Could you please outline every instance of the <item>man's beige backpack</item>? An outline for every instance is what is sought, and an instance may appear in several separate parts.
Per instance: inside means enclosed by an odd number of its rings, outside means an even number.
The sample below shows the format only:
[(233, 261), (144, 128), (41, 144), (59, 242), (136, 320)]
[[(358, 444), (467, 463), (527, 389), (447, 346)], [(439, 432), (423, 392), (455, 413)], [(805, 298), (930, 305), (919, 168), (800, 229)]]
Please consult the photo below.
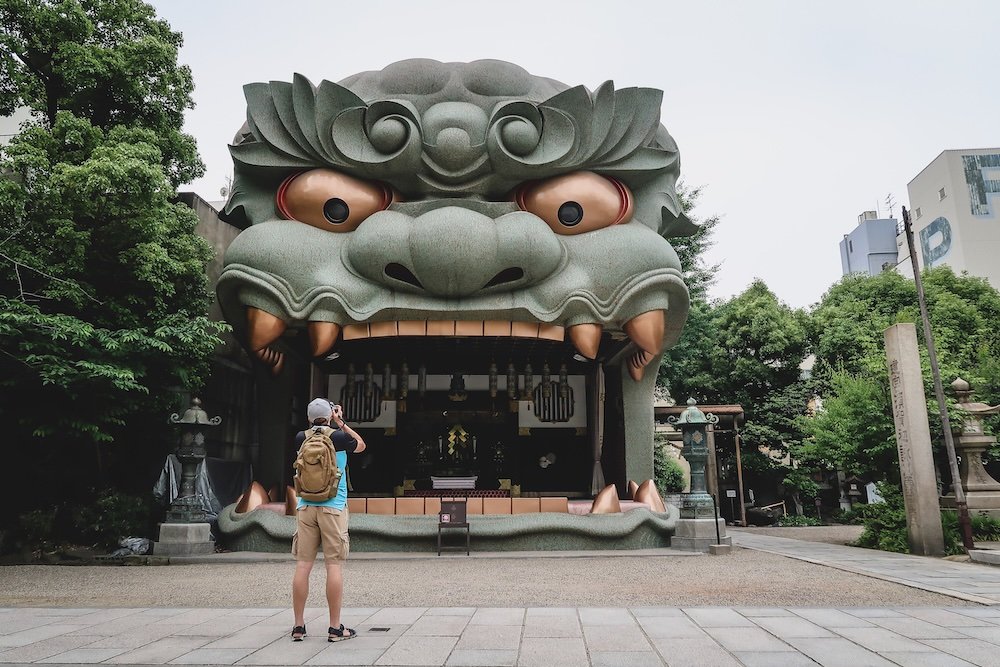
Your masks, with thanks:
[(336, 495), (342, 473), (336, 461), (336, 454), (330, 435), (334, 432), (331, 428), (324, 426), (315, 426), (305, 431), (305, 439), (299, 449), (294, 465), (295, 472), (294, 479), (295, 490), (298, 496), (306, 501), (321, 502), (328, 500)]

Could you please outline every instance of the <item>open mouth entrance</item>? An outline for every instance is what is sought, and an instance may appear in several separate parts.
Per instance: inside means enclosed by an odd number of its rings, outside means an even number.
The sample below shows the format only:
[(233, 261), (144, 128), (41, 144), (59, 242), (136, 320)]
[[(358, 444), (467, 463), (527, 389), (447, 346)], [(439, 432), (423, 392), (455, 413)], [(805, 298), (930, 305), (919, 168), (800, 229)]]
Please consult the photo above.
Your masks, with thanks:
[(540, 496), (590, 497), (595, 458), (598, 394), (594, 385), (600, 363), (584, 360), (569, 342), (540, 338), (480, 335), (354, 337), (348, 331), (335, 349), (336, 355), (315, 362), (313, 388), (344, 407), (346, 420), (366, 439), (367, 451), (351, 459), (349, 471), (353, 497), (423, 497), (465, 495), (476, 497)]

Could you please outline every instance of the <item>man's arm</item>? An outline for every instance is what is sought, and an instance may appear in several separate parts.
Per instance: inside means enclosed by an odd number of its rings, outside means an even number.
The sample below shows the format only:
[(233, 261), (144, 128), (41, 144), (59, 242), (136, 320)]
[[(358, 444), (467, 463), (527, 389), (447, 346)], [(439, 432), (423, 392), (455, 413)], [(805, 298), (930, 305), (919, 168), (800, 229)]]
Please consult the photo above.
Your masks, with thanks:
[(362, 452), (366, 449), (366, 445), (362, 437), (355, 431), (351, 428), (342, 422), (340, 424), (341, 429), (355, 440), (356, 446), (353, 453), (357, 454)]
[(333, 418), (337, 425), (342, 431), (355, 440), (356, 446), (352, 453), (358, 454), (362, 452), (366, 449), (366, 445), (362, 437), (355, 431), (345, 423), (339, 411), (334, 411)]

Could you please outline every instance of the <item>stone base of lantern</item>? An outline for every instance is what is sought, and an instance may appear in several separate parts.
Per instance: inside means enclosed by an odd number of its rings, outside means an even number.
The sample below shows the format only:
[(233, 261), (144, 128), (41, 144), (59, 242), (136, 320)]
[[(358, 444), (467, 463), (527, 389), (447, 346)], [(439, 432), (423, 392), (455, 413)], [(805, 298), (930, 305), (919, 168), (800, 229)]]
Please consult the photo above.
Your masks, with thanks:
[[(1000, 493), (972, 492), (966, 491), (966, 501), (970, 515), (985, 515), (1000, 520)], [(953, 495), (940, 497), (940, 505), (942, 509), (958, 510)]]
[[(671, 539), (670, 546), (675, 549), (686, 551), (692, 551), (706, 553), (710, 551), (710, 547), (718, 543), (731, 546), (731, 537), (726, 536), (725, 525), (725, 519), (719, 518), (714, 521), (710, 518), (688, 519), (683, 518), (678, 520), (676, 530)], [(717, 539), (716, 524), (718, 525), (718, 534), (721, 539)]]
[(159, 527), (159, 539), (154, 543), (153, 554), (160, 556), (181, 556), (210, 554), (215, 552), (215, 544), (211, 539), (210, 525), (206, 523), (162, 523)]

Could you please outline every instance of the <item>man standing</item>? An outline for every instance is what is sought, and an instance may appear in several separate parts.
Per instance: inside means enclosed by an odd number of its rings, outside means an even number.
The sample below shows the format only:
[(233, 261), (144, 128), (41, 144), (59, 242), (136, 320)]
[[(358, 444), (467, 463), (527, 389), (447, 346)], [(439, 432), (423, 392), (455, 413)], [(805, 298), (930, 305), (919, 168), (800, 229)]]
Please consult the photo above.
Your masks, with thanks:
[[(297, 509), (297, 528), (292, 544), (292, 554), (296, 561), (292, 590), (294, 625), (291, 636), (294, 641), (301, 641), (306, 634), (304, 610), (309, 588), (309, 578), (318, 550), (322, 544), (326, 572), (326, 593), (329, 611), (328, 641), (333, 642), (353, 638), (357, 634), (355, 630), (343, 626), (340, 619), (343, 589), (343, 577), (342, 566), (348, 555), (349, 547), (346, 470), (348, 453), (359, 453), (365, 450), (365, 443), (358, 434), (344, 423), (341, 406), (332, 404), (326, 399), (316, 398), (307, 406), (307, 417), (312, 427), (333, 427), (327, 433), (334, 446), (337, 465), (342, 472), (336, 492), (330, 499), (322, 501), (309, 501), (299, 498)], [(296, 443), (297, 450), (306, 439), (305, 431), (297, 433)]]

